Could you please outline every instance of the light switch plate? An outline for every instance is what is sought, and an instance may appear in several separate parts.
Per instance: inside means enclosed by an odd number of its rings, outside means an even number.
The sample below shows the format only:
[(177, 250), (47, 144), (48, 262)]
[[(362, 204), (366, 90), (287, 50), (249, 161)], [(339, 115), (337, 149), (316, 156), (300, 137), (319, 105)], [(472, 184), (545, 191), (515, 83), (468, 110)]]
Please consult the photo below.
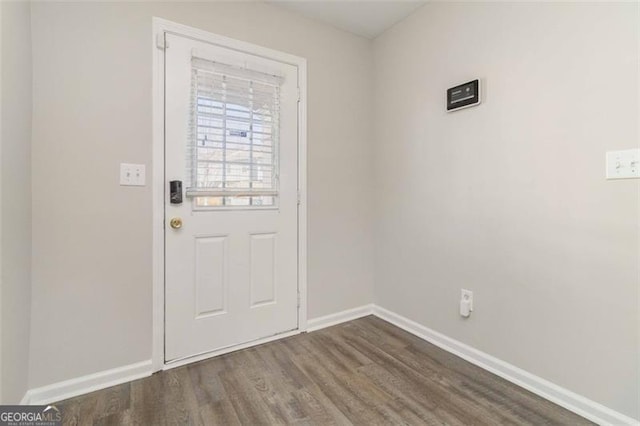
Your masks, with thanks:
[(640, 178), (640, 149), (629, 149), (631, 150), (612, 151), (606, 152), (606, 179), (621, 179)]
[(120, 163), (120, 185), (125, 186), (145, 186), (145, 164), (136, 164)]

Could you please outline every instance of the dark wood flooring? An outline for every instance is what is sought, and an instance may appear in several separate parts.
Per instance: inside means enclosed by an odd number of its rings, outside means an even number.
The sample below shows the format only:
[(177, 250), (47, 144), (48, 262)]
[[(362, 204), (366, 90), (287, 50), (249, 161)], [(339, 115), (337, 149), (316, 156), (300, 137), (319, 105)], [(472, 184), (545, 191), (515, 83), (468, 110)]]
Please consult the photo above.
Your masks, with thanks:
[(56, 405), (62, 410), (64, 424), (99, 425), (218, 425), (249, 425), (270, 424), (329, 425), (355, 424), (360, 425), (497, 425), (501, 424), (564, 425), (591, 424), (584, 419), (432, 345), (380, 319), (371, 316), (318, 331), (296, 336), (155, 374), (150, 377), (63, 401)]

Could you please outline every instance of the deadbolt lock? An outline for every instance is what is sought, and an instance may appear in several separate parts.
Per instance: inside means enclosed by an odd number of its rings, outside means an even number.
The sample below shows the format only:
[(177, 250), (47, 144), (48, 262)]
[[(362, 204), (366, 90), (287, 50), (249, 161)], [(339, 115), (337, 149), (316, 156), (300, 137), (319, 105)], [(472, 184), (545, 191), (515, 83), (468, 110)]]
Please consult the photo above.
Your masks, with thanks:
[(174, 229), (180, 229), (182, 226), (182, 220), (183, 219), (175, 217), (177, 218), (172, 218), (170, 221), (170, 226)]

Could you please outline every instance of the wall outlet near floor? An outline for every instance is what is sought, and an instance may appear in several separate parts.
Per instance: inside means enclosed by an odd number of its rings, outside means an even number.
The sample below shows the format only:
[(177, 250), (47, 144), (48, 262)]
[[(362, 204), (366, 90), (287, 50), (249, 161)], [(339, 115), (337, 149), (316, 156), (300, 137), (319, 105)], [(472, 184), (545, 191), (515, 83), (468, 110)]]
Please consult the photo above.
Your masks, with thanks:
[(461, 289), (460, 310), (460, 315), (465, 318), (470, 316), (470, 314), (473, 310), (473, 292), (465, 289)]

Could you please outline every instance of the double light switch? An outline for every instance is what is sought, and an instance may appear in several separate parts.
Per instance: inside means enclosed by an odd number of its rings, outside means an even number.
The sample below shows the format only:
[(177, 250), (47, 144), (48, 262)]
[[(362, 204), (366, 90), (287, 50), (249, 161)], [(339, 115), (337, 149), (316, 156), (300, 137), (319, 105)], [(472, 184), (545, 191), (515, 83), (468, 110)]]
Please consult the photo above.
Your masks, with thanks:
[(607, 179), (619, 179), (640, 178), (640, 149), (629, 149), (631, 150), (611, 151), (606, 153), (606, 175)]
[(125, 186), (145, 186), (145, 164), (136, 164), (120, 163), (120, 185)]

